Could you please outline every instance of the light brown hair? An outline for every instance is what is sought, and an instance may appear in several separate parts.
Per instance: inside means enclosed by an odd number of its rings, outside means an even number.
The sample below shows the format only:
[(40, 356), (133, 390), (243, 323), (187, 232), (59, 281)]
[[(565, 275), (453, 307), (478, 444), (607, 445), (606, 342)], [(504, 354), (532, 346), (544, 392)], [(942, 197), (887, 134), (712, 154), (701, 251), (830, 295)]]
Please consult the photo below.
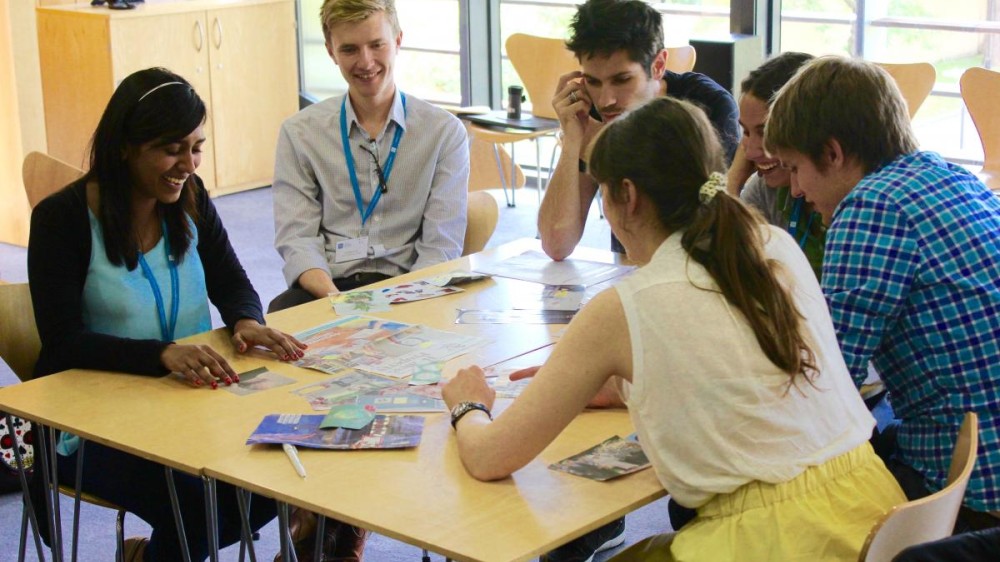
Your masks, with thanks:
[(669, 232), (683, 231), (681, 244), (692, 259), (703, 266), (717, 283), (723, 296), (744, 315), (754, 332), (758, 343), (767, 357), (793, 380), (800, 374), (809, 379), (815, 371), (815, 357), (802, 335), (801, 317), (790, 295), (777, 278), (778, 263), (764, 257), (763, 218), (720, 190), (707, 204), (700, 201), (699, 192), (713, 172), (722, 172), (724, 162), (722, 148), (714, 129), (703, 111), (691, 103), (669, 97), (659, 97), (608, 124), (595, 141), (588, 171), (606, 189), (612, 201), (621, 202), (623, 198), (622, 182), (627, 178), (657, 207), (659, 223)]
[(848, 158), (856, 159), (862, 166), (865, 174), (871, 173), (900, 156), (917, 151), (918, 144), (912, 131), (906, 105), (893, 78), (880, 66), (862, 60), (836, 56), (824, 56), (807, 63), (777, 94), (771, 105), (769, 117), (765, 127), (764, 144), (769, 153), (782, 149), (794, 150), (806, 156), (822, 171), (826, 168), (820, 157), (827, 142), (835, 138)]
[(398, 35), (401, 31), (395, 6), (395, 0), (324, 0), (320, 10), (320, 18), (324, 36), (328, 43), (330, 39), (330, 31), (334, 25), (347, 22), (361, 22), (377, 12), (384, 12), (395, 34)]

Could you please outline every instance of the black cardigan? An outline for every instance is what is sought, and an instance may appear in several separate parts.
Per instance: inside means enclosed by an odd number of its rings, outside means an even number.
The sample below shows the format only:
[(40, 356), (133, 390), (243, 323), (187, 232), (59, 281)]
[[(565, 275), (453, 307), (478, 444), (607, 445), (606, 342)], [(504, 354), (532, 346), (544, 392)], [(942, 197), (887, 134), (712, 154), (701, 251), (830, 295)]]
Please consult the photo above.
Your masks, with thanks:
[[(106, 370), (156, 376), (168, 374), (160, 359), (161, 352), (170, 342), (130, 339), (92, 332), (84, 328), (82, 317), (82, 296), (92, 252), (92, 246), (85, 181), (79, 180), (42, 201), (32, 212), (28, 253), (28, 273), (35, 318), (42, 345), (41, 352), (35, 368), (35, 377), (75, 368)], [(226, 325), (231, 328), (241, 319), (248, 318), (264, 323), (261, 303), (233, 249), (220, 219), (199, 178), (195, 175), (198, 237), (197, 249), (204, 269), (209, 300), (218, 308)]]

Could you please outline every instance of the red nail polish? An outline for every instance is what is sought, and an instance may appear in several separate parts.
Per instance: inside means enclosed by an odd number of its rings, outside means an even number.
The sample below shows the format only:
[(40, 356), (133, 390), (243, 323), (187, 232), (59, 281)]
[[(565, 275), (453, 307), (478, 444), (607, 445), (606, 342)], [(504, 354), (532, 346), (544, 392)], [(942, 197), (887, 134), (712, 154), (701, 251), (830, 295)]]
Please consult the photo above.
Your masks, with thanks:
[(202, 382), (200, 379), (196, 379), (194, 382), (195, 385), (198, 386), (202, 386)]
[(240, 381), (239, 377), (237, 376), (233, 376), (232, 378), (235, 383), (239, 383)]
[(233, 381), (232, 382), (232, 378), (228, 377), (225, 378), (225, 382), (227, 385), (231, 385)]
[(215, 381), (212, 381), (211, 385), (212, 389), (217, 389), (218, 385), (219, 384)]

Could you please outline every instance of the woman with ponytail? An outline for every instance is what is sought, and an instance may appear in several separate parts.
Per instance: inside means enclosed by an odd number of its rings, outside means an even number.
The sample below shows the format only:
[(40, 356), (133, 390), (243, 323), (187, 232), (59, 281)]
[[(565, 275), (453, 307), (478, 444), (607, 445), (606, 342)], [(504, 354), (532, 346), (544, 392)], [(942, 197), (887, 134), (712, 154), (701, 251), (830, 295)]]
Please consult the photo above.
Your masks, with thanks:
[(627, 406), (644, 450), (663, 485), (679, 504), (697, 510), (697, 517), (675, 535), (654, 537), (625, 550), (616, 560), (855, 560), (869, 530), (880, 515), (906, 498), (867, 442), (875, 423), (849, 378), (821, 290), (804, 255), (790, 236), (726, 194), (721, 146), (704, 112), (687, 102), (660, 97), (608, 125), (593, 144), (589, 172), (600, 185), (606, 217), (632, 260), (643, 266), (634, 274), (592, 300), (576, 317), (524, 393), (495, 422), (487, 415), (495, 397), (478, 367), (463, 370), (444, 388), (444, 398), (452, 409), (460, 456), (470, 474), (482, 480), (502, 479), (534, 459), (588, 404)]

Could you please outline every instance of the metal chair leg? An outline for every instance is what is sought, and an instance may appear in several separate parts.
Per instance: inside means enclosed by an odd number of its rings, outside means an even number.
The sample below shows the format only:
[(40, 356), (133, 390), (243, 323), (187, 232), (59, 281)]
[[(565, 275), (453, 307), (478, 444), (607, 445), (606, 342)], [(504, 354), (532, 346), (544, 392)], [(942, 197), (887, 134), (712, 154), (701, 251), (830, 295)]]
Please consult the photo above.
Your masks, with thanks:
[[(23, 562), (26, 556), (27, 540), (27, 526), (30, 521), (39, 561), (44, 561), (43, 547), (39, 534), (39, 528), (36, 514), (31, 500), (23, 458), (19, 448), (14, 446), (13, 453), (22, 491), (22, 522), (18, 561)], [(9, 414), (5, 414), (6, 421), (8, 428), (13, 428), (13, 417)], [(41, 426), (35, 425), (39, 433), (39, 437), (43, 438)], [(35, 457), (40, 457), (43, 453), (41, 449)]]
[[(508, 182), (506, 181), (499, 150), (498, 145), (494, 143), (493, 146), (494, 155), (501, 184), (502, 191), (503, 191), (507, 207), (514, 207), (514, 204), (507, 191), (508, 187)], [(512, 176), (511, 183), (510, 181), (511, 194), (512, 196), (514, 189), (514, 182), (516, 176)]]

